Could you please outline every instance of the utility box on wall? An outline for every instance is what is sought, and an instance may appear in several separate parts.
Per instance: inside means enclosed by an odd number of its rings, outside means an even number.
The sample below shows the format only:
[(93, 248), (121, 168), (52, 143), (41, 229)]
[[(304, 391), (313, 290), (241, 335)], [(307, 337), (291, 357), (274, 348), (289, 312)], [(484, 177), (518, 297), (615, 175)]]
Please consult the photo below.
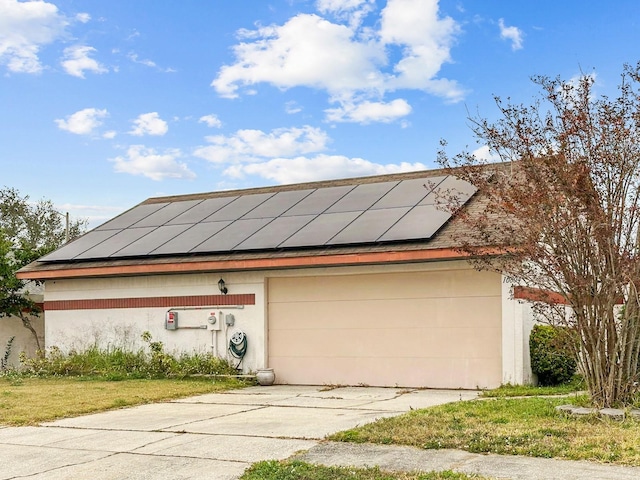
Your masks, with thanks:
[(168, 311), (167, 313), (166, 311), (165, 322), (165, 329), (168, 330), (175, 330), (177, 329), (178, 319), (178, 312), (174, 311)]
[(221, 324), (223, 315), (221, 311), (217, 314), (216, 312), (210, 312), (210, 313), (207, 320), (209, 324), (209, 330), (214, 330), (218, 331), (221, 330)]

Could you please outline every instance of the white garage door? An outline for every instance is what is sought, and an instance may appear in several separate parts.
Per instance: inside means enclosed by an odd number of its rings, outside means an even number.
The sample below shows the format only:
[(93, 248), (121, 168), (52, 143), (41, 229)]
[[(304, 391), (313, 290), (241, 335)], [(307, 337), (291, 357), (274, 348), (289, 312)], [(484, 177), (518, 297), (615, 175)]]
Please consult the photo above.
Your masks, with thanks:
[(497, 274), (466, 269), (425, 272), (283, 278), (270, 278), (268, 286), (269, 366), (275, 369), (278, 383), (322, 385), (359, 385), (428, 387), (437, 388), (473, 388), (498, 386), (501, 382), (501, 279)]

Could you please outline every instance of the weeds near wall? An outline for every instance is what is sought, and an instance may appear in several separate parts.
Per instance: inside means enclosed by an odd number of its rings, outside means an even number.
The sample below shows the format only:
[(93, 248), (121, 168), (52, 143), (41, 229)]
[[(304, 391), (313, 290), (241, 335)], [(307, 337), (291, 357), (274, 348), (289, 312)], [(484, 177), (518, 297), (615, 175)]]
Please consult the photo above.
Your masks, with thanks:
[(8, 367), (9, 359), (11, 355), (12, 351), (13, 343), (15, 339), (15, 336), (11, 336), (13, 337), (10, 337), (5, 346), (5, 351), (1, 359), (0, 360), (0, 371), (6, 371)]
[(50, 348), (43, 357), (31, 358), (21, 355), (22, 373), (26, 375), (39, 376), (74, 376), (99, 377), (111, 380), (118, 380), (142, 378), (157, 378), (172, 377), (183, 378), (196, 375), (237, 375), (238, 371), (225, 360), (212, 355), (195, 353), (191, 354), (184, 353), (176, 357), (166, 352), (162, 342), (153, 340), (149, 332), (144, 332), (141, 337), (148, 347), (134, 350), (113, 346), (102, 348), (95, 345), (82, 350), (73, 350), (66, 353), (55, 347)]

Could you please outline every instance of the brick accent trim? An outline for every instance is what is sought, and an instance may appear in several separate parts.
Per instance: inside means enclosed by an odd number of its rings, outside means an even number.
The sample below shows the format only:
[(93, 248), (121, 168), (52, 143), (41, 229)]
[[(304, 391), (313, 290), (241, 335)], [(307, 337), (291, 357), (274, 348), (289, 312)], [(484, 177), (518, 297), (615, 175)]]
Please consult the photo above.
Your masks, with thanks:
[[(568, 300), (558, 293), (553, 291), (536, 288), (520, 286), (515, 286), (514, 288), (513, 295), (514, 299), (548, 303), (549, 304), (570, 305), (569, 299)], [(622, 305), (625, 303), (624, 299), (621, 297), (616, 299), (616, 305)]]
[[(35, 305), (38, 310), (36, 312), (38, 313), (44, 309), (44, 304), (40, 302), (36, 302)], [(21, 310), (24, 313), (29, 313), (27, 314), (33, 313), (33, 310), (30, 308), (25, 308)]]
[(255, 294), (232, 294), (230, 295), (208, 295), (169, 297), (151, 297), (129, 298), (97, 299), (44, 301), (44, 311), (61, 310), (115, 309), (119, 308), (184, 307), (239, 305), (255, 305)]
[(522, 286), (514, 286), (513, 293), (514, 299), (531, 301), (536, 302), (542, 302), (550, 304), (555, 304), (568, 305), (569, 303), (563, 296), (556, 292), (542, 289)]

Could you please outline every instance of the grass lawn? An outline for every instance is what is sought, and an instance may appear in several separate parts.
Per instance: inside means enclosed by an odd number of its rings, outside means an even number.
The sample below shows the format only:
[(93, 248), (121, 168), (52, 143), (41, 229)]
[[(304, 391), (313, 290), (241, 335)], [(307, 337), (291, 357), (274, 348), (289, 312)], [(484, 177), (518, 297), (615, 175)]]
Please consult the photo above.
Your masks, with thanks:
[(112, 409), (231, 389), (240, 387), (244, 385), (236, 380), (173, 379), (143, 379), (112, 381), (74, 377), (33, 378), (24, 377), (0, 377), (0, 425), (31, 425), (56, 419)]
[(550, 386), (514, 385), (507, 384), (495, 389), (481, 391), (480, 397), (506, 397), (529, 396), (567, 395), (584, 389), (584, 384), (576, 378), (573, 382), (556, 386)]
[(450, 471), (423, 473), (385, 472), (376, 468), (369, 468), (365, 469), (359, 468), (329, 467), (313, 465), (298, 461), (266, 461), (257, 463), (248, 469), (241, 478), (241, 480), (362, 480), (458, 480), (481, 479), (486, 477), (470, 476)]
[(383, 419), (371, 424), (332, 435), (328, 439), (340, 441), (409, 445), (427, 449), (451, 448), (480, 453), (491, 453), (599, 461), (629, 465), (640, 466), (640, 421), (630, 419), (620, 422), (593, 417), (581, 418), (570, 418), (555, 412), (554, 406), (569, 403), (567, 398), (543, 397), (525, 398), (491, 398), (484, 400), (458, 402), (422, 410), (413, 411), (398, 417)]

